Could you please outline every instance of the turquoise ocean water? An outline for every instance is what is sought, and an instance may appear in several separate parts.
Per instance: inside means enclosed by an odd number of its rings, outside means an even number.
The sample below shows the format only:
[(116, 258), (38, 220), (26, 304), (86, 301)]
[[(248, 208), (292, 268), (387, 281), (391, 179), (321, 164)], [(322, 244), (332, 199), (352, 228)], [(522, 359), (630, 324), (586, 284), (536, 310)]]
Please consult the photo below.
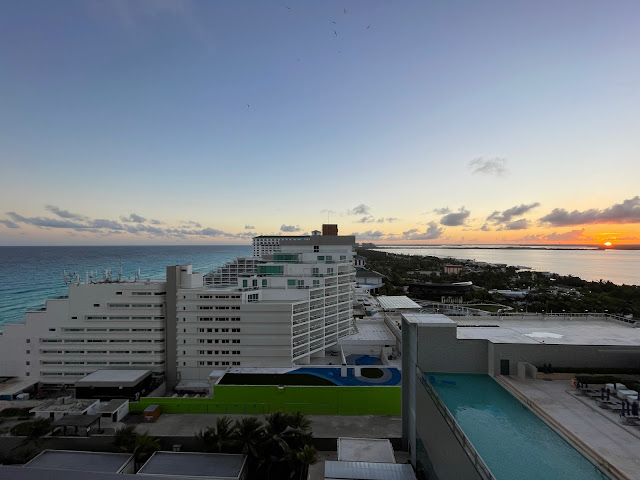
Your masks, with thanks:
[(123, 278), (134, 277), (137, 270), (140, 269), (142, 278), (165, 278), (165, 266), (191, 262), (195, 271), (206, 273), (237, 257), (252, 256), (252, 246), (128, 246), (68, 247), (0, 247), (0, 329), (3, 323), (20, 321), (24, 318), (25, 312), (43, 307), (46, 299), (56, 298), (67, 294), (67, 287), (63, 280), (63, 270), (80, 274), (80, 280), (84, 281), (86, 271), (98, 271), (100, 275), (105, 269), (110, 268), (115, 276), (122, 265)]

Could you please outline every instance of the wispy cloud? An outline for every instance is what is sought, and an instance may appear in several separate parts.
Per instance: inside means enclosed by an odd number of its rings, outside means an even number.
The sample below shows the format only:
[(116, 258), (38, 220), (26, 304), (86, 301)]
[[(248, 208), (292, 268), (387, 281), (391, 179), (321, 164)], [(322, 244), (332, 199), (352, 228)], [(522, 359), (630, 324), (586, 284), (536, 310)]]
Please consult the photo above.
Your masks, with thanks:
[(447, 226), (460, 226), (465, 225), (465, 223), (470, 214), (470, 211), (465, 209), (465, 207), (461, 207), (459, 211), (445, 215), (440, 219), (440, 224)]
[(425, 232), (421, 232), (416, 228), (403, 232), (402, 239), (409, 240), (429, 240), (434, 239), (441, 238), (444, 232), (444, 230), (435, 222), (430, 222)]
[(523, 230), (528, 228), (531, 226), (530, 222), (526, 219), (522, 219), (514, 221), (505, 223), (502, 227), (498, 228), (498, 230)]
[(281, 224), (280, 231), (283, 232), (300, 232), (301, 230), (302, 229), (298, 226), (290, 225), (283, 224), (282, 226)]
[(20, 227), (18, 224), (10, 220), (4, 219), (5, 220), (0, 220), (0, 223), (5, 225), (8, 228), (15, 229), (19, 229)]
[(575, 210), (570, 212), (562, 208), (557, 208), (547, 215), (540, 219), (541, 223), (553, 226), (565, 226), (591, 224), (606, 223), (615, 223), (619, 224), (634, 223), (640, 223), (640, 196), (636, 196), (632, 198), (625, 200), (621, 203), (612, 205), (612, 206), (603, 210), (597, 209), (591, 209), (582, 211)]
[(246, 225), (245, 224), (244, 229), (248, 230), (251, 229), (255, 229), (255, 226), (251, 225)]
[(499, 211), (495, 211), (487, 217), (487, 221), (492, 223), (497, 224), (508, 222), (514, 218), (522, 215), (536, 207), (540, 206), (540, 202), (536, 202), (529, 204), (522, 204), (512, 207), (501, 212)]
[(120, 218), (123, 222), (136, 223), (142, 223), (146, 222), (146, 218), (145, 218), (134, 213), (132, 213), (127, 217), (121, 216)]
[(444, 215), (450, 213), (451, 211), (448, 207), (444, 207), (442, 208), (437, 208), (433, 210), (433, 212), (440, 215)]
[(59, 207), (52, 205), (46, 205), (45, 208), (47, 210), (62, 218), (81, 220), (83, 220), (87, 217), (79, 214), (72, 213), (67, 210), (60, 209)]
[(347, 214), (350, 215), (369, 215), (371, 210), (370, 207), (364, 204), (360, 204), (353, 208), (354, 209), (347, 210)]
[(127, 216), (121, 216), (122, 223), (112, 219), (93, 219), (68, 212), (52, 206), (47, 206), (46, 209), (63, 218), (43, 217), (27, 217), (14, 212), (7, 212), (8, 219), (0, 219), (0, 223), (8, 228), (17, 229), (22, 224), (41, 228), (67, 230), (69, 235), (79, 232), (94, 234), (100, 236), (125, 234), (140, 235), (155, 237), (177, 238), (196, 237), (215, 237), (235, 239), (248, 239), (256, 234), (253, 232), (245, 231), (238, 233), (232, 233), (210, 227), (203, 228), (198, 221), (187, 221), (187, 226), (177, 227), (158, 227), (165, 224), (158, 220), (152, 220), (150, 225), (143, 223), (146, 219), (134, 213)]
[(553, 241), (557, 242), (566, 241), (575, 241), (579, 242), (588, 241), (592, 241), (591, 237), (584, 235), (584, 228), (579, 230), (573, 230), (566, 232), (558, 233), (554, 232), (549, 234), (543, 234), (529, 235), (516, 239), (514, 241), (535, 243), (536, 242), (544, 242)]
[(478, 157), (468, 162), (468, 167), (471, 171), (472, 174), (479, 174), (492, 175), (500, 177), (506, 176), (509, 172), (507, 165), (507, 160), (503, 158), (498, 158), (498, 157), (486, 159), (482, 157)]

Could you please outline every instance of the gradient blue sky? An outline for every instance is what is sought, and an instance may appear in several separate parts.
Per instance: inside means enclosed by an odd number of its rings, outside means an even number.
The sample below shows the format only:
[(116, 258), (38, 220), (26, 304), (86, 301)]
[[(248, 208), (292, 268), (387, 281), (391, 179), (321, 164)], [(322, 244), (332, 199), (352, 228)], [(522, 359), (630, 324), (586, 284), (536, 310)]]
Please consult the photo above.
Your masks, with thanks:
[(330, 219), (344, 233), (381, 243), (640, 242), (640, 3), (636, 1), (402, 1), (315, 1), (311, 2), (25, 0), (0, 2), (0, 245), (63, 244), (247, 243), (253, 234), (308, 232)]

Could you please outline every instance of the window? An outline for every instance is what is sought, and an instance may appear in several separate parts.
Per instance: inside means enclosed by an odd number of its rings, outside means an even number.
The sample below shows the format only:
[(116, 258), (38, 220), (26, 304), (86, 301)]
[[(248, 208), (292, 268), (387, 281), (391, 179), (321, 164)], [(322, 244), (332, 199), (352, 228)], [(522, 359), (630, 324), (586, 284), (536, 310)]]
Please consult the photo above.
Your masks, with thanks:
[(248, 286), (248, 282), (247, 280), (243, 280), (242, 282), (243, 286), (243, 288), (246, 288)]
[(238, 344), (240, 343), (240, 339), (234, 339), (233, 338), (232, 343), (237, 344)]
[(314, 247), (314, 253), (320, 252), (319, 251), (319, 247), (320, 246), (316, 245)]
[(100, 307), (100, 304), (93, 304), (94, 307)]
[(232, 332), (236, 333), (240, 333), (240, 328), (232, 328), (231, 331)]
[(266, 287), (268, 286), (268, 282), (267, 279), (262, 279), (262, 287)]
[(324, 261), (325, 259), (325, 257), (323, 256), (317, 256), (317, 260), (320, 261)]
[(30, 354), (30, 350), (26, 350), (26, 354)]
[(294, 279), (288, 279), (287, 281), (287, 285), (290, 286), (295, 286), (296, 284), (296, 280)]

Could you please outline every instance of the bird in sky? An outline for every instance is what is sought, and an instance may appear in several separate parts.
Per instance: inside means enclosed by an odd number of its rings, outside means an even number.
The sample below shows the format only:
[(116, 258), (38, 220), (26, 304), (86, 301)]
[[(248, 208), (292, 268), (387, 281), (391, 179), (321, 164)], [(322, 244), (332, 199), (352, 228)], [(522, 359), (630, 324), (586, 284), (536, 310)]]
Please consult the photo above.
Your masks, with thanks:
[(342, 10), (344, 10), (344, 14), (348, 14), (347, 13), (346, 7), (345, 9)]
[(337, 38), (338, 35), (338, 32), (334, 30), (334, 34)]
[(369, 25), (365, 28), (368, 29), (372, 26), (370, 25)]

